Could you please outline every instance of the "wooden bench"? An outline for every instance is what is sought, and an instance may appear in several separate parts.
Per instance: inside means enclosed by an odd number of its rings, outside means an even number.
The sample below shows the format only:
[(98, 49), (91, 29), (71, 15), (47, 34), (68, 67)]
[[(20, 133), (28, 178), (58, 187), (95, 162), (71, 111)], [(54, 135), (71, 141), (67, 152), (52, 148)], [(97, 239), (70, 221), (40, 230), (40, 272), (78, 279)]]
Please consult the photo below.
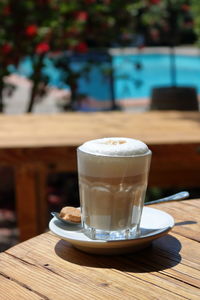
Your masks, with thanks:
[(54, 115), (4, 115), (0, 116), (0, 164), (14, 167), (15, 177), (16, 201), (18, 224), (20, 231), (20, 239), (25, 240), (45, 231), (47, 224), (46, 177), (48, 173), (58, 171), (76, 171), (76, 148), (82, 143), (91, 139), (113, 136), (121, 136), (130, 137), (142, 140), (148, 144), (153, 153), (149, 182), (149, 186), (170, 187), (195, 187), (199, 186), (200, 162), (200, 116), (199, 112), (160, 112), (131, 113), (127, 112), (83, 113), (66, 113)]

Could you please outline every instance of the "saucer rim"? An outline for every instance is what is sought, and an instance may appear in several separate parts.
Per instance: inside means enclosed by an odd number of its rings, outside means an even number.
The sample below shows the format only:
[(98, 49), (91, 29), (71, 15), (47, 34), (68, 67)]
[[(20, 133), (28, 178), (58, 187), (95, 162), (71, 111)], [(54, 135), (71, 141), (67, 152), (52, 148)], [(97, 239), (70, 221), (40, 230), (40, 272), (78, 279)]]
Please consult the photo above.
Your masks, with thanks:
[[(86, 245), (92, 247), (108, 247), (117, 246), (122, 244), (126, 245), (140, 242), (149, 241), (153, 240), (168, 233), (174, 226), (175, 222), (174, 223), (174, 218), (168, 213), (164, 211), (157, 209), (148, 207), (144, 207), (145, 210), (153, 211), (157, 211), (157, 213), (160, 213), (165, 214), (169, 221), (169, 225), (167, 227), (156, 229), (150, 233), (145, 235), (137, 236), (137, 237), (125, 240), (92, 240), (85, 236), (83, 232), (79, 231), (77, 232), (84, 235), (86, 239), (83, 239), (71, 238), (67, 236), (60, 234), (54, 230), (54, 227), (63, 230), (65, 229), (60, 228), (56, 225), (54, 221), (57, 221), (56, 217), (54, 217), (50, 220), (49, 224), (49, 228), (51, 232), (60, 238), (69, 242), (75, 246), (76, 245)], [(74, 230), (69, 230), (72, 231)]]

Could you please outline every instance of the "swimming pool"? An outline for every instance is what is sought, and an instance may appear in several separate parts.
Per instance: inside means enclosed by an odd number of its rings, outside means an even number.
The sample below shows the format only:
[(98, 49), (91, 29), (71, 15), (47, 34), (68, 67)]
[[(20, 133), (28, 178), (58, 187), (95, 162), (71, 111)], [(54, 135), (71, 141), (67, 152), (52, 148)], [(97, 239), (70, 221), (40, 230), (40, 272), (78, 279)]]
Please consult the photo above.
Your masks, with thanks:
[[(166, 86), (171, 86), (170, 69), (170, 58), (169, 54), (153, 53), (140, 53), (138, 54), (123, 54), (113, 55), (112, 60), (114, 79), (114, 93), (116, 100), (140, 99), (149, 98), (153, 87)], [(99, 101), (109, 100), (111, 97), (111, 92), (109, 78), (104, 73), (100, 72), (98, 67), (94, 66), (91, 70), (88, 77), (79, 79), (79, 92)], [(196, 87), (199, 94), (200, 94), (200, 55), (186, 55), (178, 54), (175, 59), (177, 74), (177, 85), (194, 86)], [(50, 59), (46, 59), (45, 64), (44, 73), (50, 77), (50, 84), (60, 88), (68, 89), (68, 86), (61, 79), (59, 70), (55, 68)], [(32, 67), (30, 59), (26, 58), (21, 64), (17, 73), (24, 76), (29, 76), (32, 72)], [(73, 68), (77, 70), (82, 67), (83, 62), (77, 62), (73, 61)], [(103, 67), (108, 67), (106, 62)]]
[[(147, 98), (151, 95), (151, 91), (153, 87), (165, 86), (171, 86), (170, 57), (168, 54), (144, 54), (142, 55), (138, 55), (130, 56), (132, 55), (114, 56), (114, 64), (117, 74), (129, 74), (129, 78), (125, 80), (118, 78), (115, 83), (115, 91), (117, 99), (132, 98)], [(177, 74), (177, 85), (195, 86), (200, 93), (200, 56), (176, 55), (175, 59)], [(138, 70), (134, 69), (134, 65), (138, 62), (141, 64), (142, 68)], [(137, 79), (139, 83), (137, 86)]]

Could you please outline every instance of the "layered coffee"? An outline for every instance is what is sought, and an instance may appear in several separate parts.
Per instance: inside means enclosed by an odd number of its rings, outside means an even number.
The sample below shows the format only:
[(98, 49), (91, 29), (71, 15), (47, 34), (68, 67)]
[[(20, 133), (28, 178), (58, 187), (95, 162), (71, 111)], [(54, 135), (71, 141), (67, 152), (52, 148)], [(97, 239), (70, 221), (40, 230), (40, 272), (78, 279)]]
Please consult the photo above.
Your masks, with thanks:
[(92, 238), (113, 239), (118, 239), (125, 238), (136, 233), (140, 221), (147, 183), (150, 160), (151, 153), (147, 146), (142, 142), (137, 140), (125, 138), (105, 138), (87, 142), (78, 148), (78, 162), (79, 184), (80, 197), (82, 213), (82, 219), (86, 234)]

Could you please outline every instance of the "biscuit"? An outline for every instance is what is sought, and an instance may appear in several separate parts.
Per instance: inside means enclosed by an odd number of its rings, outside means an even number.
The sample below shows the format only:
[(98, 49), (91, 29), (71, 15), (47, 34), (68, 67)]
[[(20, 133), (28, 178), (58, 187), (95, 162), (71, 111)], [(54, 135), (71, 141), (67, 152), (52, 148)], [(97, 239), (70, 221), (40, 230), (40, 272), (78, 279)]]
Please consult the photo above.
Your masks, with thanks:
[(80, 223), (81, 221), (81, 216), (80, 209), (74, 207), (68, 206), (61, 208), (60, 214), (59, 214), (61, 218), (67, 221), (75, 222), (76, 223)]

